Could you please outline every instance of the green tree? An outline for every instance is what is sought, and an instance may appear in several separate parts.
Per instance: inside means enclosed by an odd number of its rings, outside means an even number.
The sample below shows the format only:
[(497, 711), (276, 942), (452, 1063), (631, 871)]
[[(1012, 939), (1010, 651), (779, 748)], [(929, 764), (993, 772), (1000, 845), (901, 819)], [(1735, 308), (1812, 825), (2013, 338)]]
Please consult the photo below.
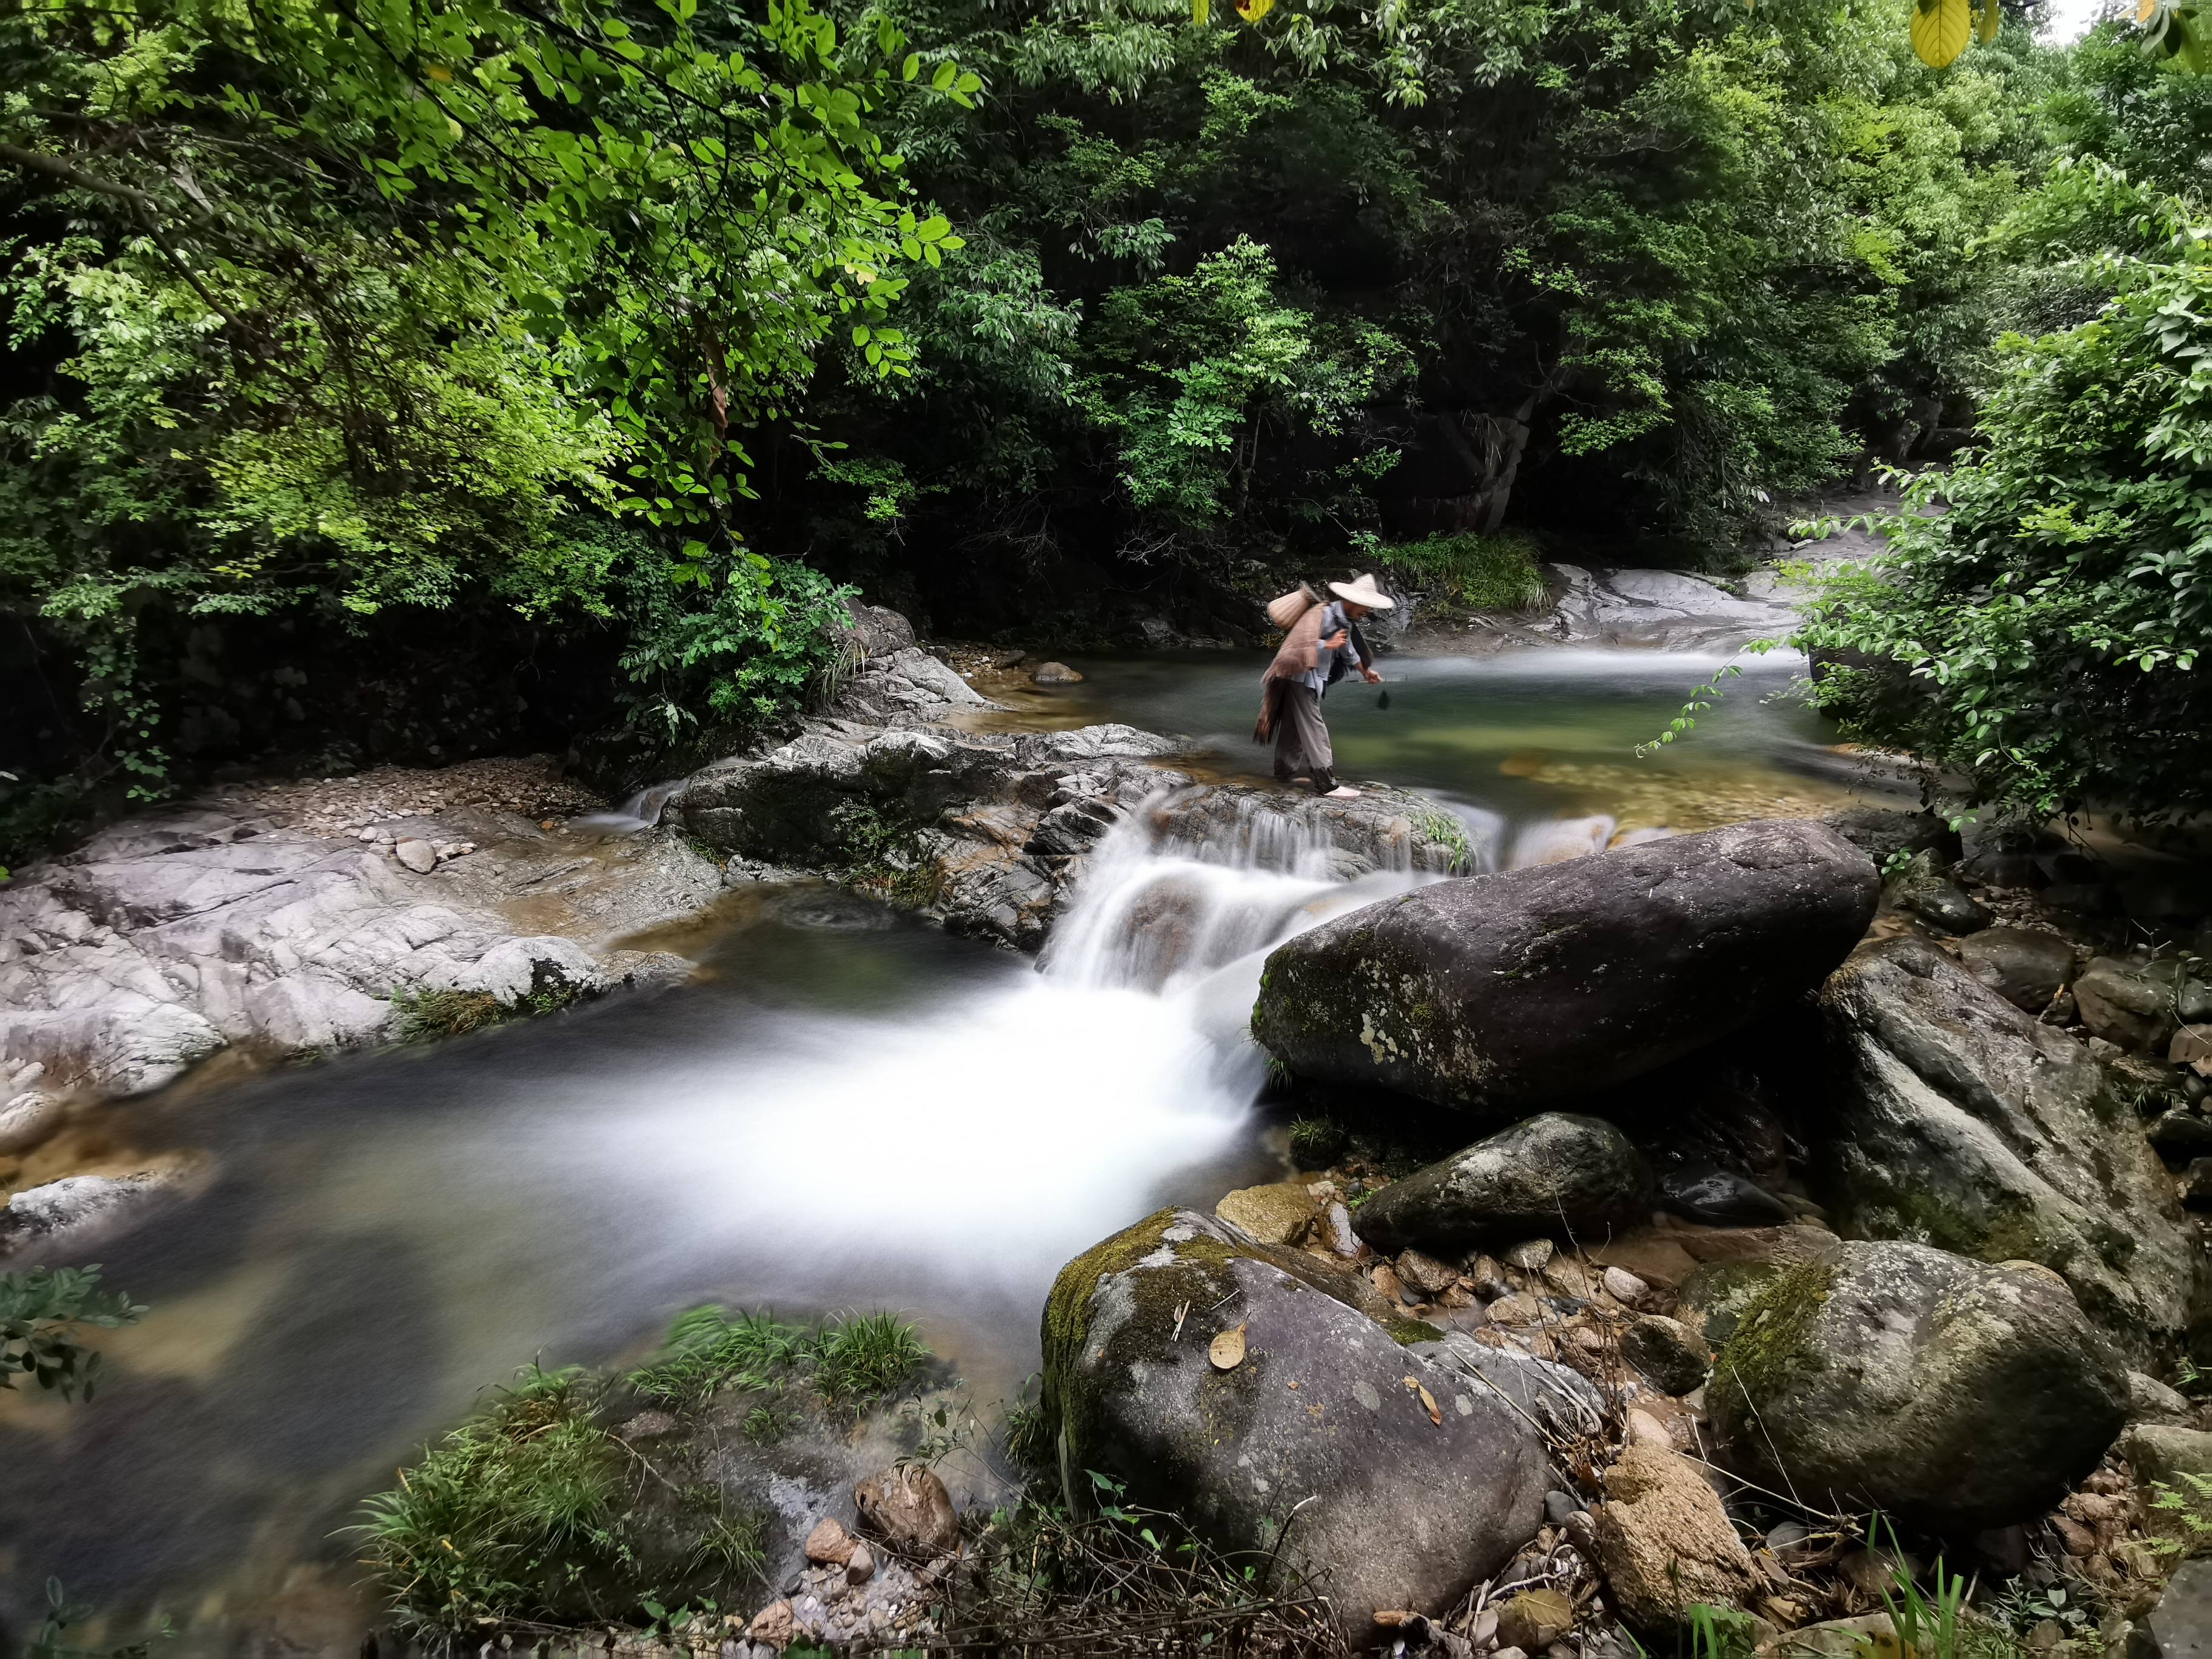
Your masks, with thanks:
[(2014, 258), (2047, 260), (2106, 296), (2087, 319), (2033, 338), (2014, 334), (2002, 343), (2002, 374), (1982, 412), (1976, 447), (1949, 469), (1915, 479), (1902, 512), (1883, 521), (1890, 556), (1828, 587), (1802, 637), (1815, 651), (1850, 653), (1817, 684), (1816, 699), (1869, 732), (1970, 769), (1976, 799), (2033, 818), (2091, 805), (2146, 811), (2197, 809), (2212, 799), (2212, 699), (2195, 666), (2212, 623), (2212, 231), (2199, 209), (2096, 162), (2063, 165), (2007, 232)]

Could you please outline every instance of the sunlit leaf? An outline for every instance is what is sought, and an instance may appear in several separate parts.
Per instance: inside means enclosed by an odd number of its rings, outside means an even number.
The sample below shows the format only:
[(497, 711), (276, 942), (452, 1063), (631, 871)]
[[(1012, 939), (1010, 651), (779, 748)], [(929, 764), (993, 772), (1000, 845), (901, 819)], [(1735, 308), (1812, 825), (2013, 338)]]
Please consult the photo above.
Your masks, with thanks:
[(1972, 37), (1972, 21), (1970, 0), (1918, 0), (1910, 23), (1911, 40), (1917, 56), (1930, 67), (1941, 69), (1948, 66), (1966, 49)]
[(1276, 0), (1241, 0), (1237, 8), (1239, 15), (1247, 24), (1256, 24), (1273, 9)]

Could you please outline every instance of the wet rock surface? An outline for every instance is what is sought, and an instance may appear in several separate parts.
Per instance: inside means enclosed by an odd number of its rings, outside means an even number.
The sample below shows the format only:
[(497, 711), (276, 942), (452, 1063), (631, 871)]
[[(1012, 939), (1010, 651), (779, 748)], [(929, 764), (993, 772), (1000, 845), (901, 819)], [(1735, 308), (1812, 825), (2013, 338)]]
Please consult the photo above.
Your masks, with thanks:
[(2172, 1186), (2134, 1115), (2113, 1100), (2106, 1074), (2079, 1041), (2028, 1016), (1924, 941), (1900, 939), (1864, 946), (1823, 989), (1838, 1068), (1832, 1105), (1817, 1152), (1840, 1228), (1860, 1237), (1916, 1239), (1986, 1261), (2033, 1260), (2058, 1273), (2092, 1318), (2131, 1353), (2172, 1352), (2186, 1337), (2204, 1297), (2203, 1256), (2176, 1203)]
[(593, 847), (514, 815), (450, 807), (439, 818), (479, 850), (418, 872), (357, 841), (309, 833), (243, 807), (210, 805), (146, 816), (100, 833), (67, 859), (27, 870), (0, 893), (0, 1061), (42, 1065), (45, 1089), (126, 1096), (159, 1088), (206, 1054), (241, 1042), (285, 1054), (362, 1046), (396, 1034), (395, 994), (478, 988), (508, 1004), (557, 979), (573, 994), (605, 986), (590, 954), (569, 933), (599, 940), (694, 909), (720, 889), (720, 872), (675, 836)]
[(1502, 1113), (1625, 1081), (1705, 1046), (1813, 989), (1860, 939), (1874, 913), (1878, 885), (1871, 860), (1831, 830), (1802, 821), (1762, 821), (1635, 846), (1563, 864), (1437, 884), (1349, 915), (1291, 939), (1269, 957), (1253, 1023), (1255, 1036), (1295, 1073), (1317, 1080), (1380, 1085), (1442, 1104)]

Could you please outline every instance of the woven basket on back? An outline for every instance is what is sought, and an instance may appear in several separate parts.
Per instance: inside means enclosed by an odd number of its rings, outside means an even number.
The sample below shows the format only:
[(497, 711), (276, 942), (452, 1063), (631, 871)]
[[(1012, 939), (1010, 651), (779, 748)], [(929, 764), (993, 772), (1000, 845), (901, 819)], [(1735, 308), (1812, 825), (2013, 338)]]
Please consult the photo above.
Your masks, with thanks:
[(1322, 602), (1310, 585), (1302, 581), (1297, 589), (1270, 601), (1266, 608), (1267, 617), (1275, 626), (1288, 630), (1307, 611)]

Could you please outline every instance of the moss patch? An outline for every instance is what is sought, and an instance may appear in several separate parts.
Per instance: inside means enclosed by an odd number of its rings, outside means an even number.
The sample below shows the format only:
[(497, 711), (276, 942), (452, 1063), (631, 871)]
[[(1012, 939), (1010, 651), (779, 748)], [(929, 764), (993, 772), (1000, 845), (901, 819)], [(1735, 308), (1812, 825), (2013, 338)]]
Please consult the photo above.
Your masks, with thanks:
[(1834, 1267), (1828, 1262), (1808, 1261), (1783, 1267), (1743, 1305), (1734, 1330), (1718, 1349), (1712, 1373), (1717, 1388), (1712, 1398), (1731, 1404), (1739, 1398), (1754, 1402), (1771, 1398), (1808, 1366), (1805, 1349), (1810, 1332), (1832, 1287)]

